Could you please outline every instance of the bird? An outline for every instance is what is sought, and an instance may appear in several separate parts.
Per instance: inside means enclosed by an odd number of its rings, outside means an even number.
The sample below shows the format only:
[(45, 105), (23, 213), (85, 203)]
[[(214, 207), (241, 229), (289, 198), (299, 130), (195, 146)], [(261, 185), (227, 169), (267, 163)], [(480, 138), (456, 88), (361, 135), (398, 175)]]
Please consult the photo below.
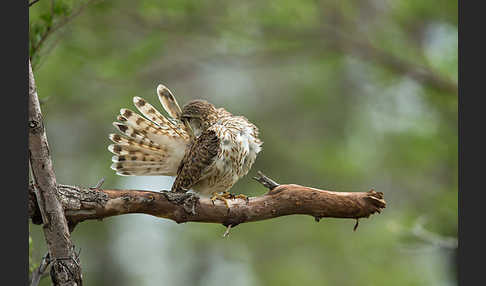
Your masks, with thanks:
[(259, 129), (244, 116), (234, 115), (222, 107), (218, 108), (206, 100), (196, 99), (187, 102), (181, 109), (173, 94), (166, 86), (159, 84), (156, 89), (157, 96), (162, 106), (167, 113), (167, 117), (141, 97), (133, 96), (133, 102), (141, 115), (129, 109), (122, 108), (117, 118), (118, 122), (113, 122), (114, 127), (122, 134), (109, 133), (109, 138), (114, 144), (108, 145), (108, 150), (113, 153), (111, 169), (115, 170), (117, 175), (128, 176), (145, 176), (149, 175), (176, 176), (175, 180), (171, 188), (172, 192), (185, 193), (191, 191), (202, 196), (210, 196), (211, 201), (222, 200), (229, 209), (228, 200), (240, 198), (248, 200), (244, 194), (235, 195), (228, 192), (237, 181), (248, 173), (255, 161), (258, 153), (262, 150), (263, 141), (259, 137)]

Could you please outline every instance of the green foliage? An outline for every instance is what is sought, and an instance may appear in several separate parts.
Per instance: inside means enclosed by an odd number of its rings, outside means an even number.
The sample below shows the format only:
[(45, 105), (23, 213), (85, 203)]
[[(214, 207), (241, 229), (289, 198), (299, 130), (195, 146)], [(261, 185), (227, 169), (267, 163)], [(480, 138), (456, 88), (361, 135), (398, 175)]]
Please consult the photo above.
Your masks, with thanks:
[(69, 18), (73, 16), (73, 9), (77, 8), (89, 1), (86, 0), (53, 0), (51, 1), (40, 1), (35, 4), (35, 8), (30, 10), (29, 33), (29, 52), (33, 67), (36, 67), (40, 60), (40, 52), (44, 47), (47, 40), (52, 37), (51, 35), (59, 29), (63, 27)]
[(39, 263), (34, 261), (33, 257), (32, 256), (33, 248), (33, 244), (32, 239), (30, 235), (29, 233), (29, 277), (39, 265)]

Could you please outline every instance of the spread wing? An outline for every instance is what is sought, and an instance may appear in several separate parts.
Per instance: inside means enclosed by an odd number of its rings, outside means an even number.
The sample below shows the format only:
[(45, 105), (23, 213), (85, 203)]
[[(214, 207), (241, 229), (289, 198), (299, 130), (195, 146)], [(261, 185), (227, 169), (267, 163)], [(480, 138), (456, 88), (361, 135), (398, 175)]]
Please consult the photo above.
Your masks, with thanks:
[(120, 175), (163, 175), (172, 176), (176, 175), (178, 167), (185, 153), (186, 146), (190, 141), (190, 135), (186, 126), (178, 120), (170, 120), (161, 114), (158, 110), (143, 99), (139, 97), (134, 97), (133, 102), (142, 116), (131, 110), (123, 108), (120, 110), (120, 114), (117, 118), (119, 122), (113, 122), (114, 126), (123, 134), (110, 134), (109, 137), (115, 144), (108, 146), (108, 150), (116, 155), (112, 157), (113, 164), (110, 166)]
[(179, 192), (185, 192), (205, 177), (213, 164), (220, 150), (220, 141), (215, 131), (211, 130), (206, 130), (198, 137), (195, 140), (187, 149), (183, 158), (178, 168), (176, 179), (172, 187), (172, 191)]

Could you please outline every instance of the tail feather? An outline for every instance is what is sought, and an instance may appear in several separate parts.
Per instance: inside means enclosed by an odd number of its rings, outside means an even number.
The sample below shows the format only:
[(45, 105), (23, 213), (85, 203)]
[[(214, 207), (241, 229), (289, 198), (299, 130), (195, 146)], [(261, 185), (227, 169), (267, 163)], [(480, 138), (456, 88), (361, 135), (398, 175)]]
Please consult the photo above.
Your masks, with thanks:
[(116, 171), (116, 174), (124, 176), (146, 176), (159, 175), (157, 176), (168, 174), (172, 172), (167, 170), (166, 169), (165, 171), (164, 166), (141, 166), (136, 168), (132, 167), (114, 166), (112, 164), (111, 168)]
[(117, 122), (113, 122), (113, 125), (122, 133), (133, 139), (136, 142), (150, 145), (151, 144), (154, 146), (161, 146), (149, 139), (142, 133), (125, 124)]
[(120, 135), (116, 134), (109, 134), (109, 139), (113, 141), (113, 142), (123, 146), (135, 146), (139, 147), (143, 149), (147, 149), (160, 152), (165, 152), (164, 147), (152, 142), (145, 143), (143, 142), (138, 142), (137, 140)]
[(112, 163), (111, 168), (119, 173), (125, 173), (126, 176), (128, 173), (132, 173), (134, 175), (147, 174), (151, 173), (155, 175), (159, 175), (163, 173), (170, 173), (170, 170), (165, 166), (160, 164), (156, 165), (141, 165), (127, 166), (126, 164), (118, 163)]
[(157, 94), (162, 105), (168, 114), (174, 119), (179, 118), (182, 113), (181, 109), (178, 104), (175, 98), (172, 94), (170, 90), (168, 88), (161, 84), (160, 83), (157, 87)]
[(175, 176), (180, 162), (184, 155), (190, 137), (184, 125), (176, 119), (168, 119), (162, 115), (159, 111), (140, 97), (134, 97), (133, 101), (136, 107), (142, 116), (129, 109), (122, 108), (117, 118), (119, 122), (113, 122), (114, 126), (123, 134), (110, 134), (109, 139), (115, 143), (108, 146), (108, 150), (113, 153), (111, 168), (115, 170), (118, 175), (160, 175)]
[(161, 165), (161, 162), (142, 162), (138, 161), (132, 162), (134, 161), (129, 161), (127, 162), (114, 162), (113, 161), (112, 166), (115, 166), (119, 168), (134, 168), (147, 166), (150, 167)]
[(138, 152), (142, 153), (145, 155), (150, 155), (155, 156), (160, 159), (164, 159), (166, 156), (164, 153), (153, 150), (139, 146), (135, 145), (128, 145), (112, 144), (108, 146), (108, 150), (114, 154), (118, 155), (122, 155), (129, 156)]
[(185, 125), (175, 123), (170, 121), (151, 105), (143, 99), (139, 97), (134, 97), (133, 100), (134, 104), (141, 113), (147, 118), (156, 124), (168, 134), (172, 136), (179, 136), (187, 139), (187, 132), (181, 132), (177, 129), (185, 129)]
[(120, 113), (123, 119), (126, 120), (127, 125), (128, 125), (144, 134), (150, 139), (150, 135), (158, 134), (162, 135), (166, 135), (166, 132), (161, 128), (150, 121), (141, 116), (129, 109), (121, 108)]
[(122, 176), (157, 176), (164, 175), (163, 172), (153, 170), (153, 172), (150, 168), (150, 170), (117, 170), (116, 174)]
[(141, 152), (135, 152), (134, 154), (128, 155), (116, 155), (112, 157), (112, 162), (124, 162), (129, 163), (133, 162), (142, 163), (148, 163), (150, 162), (157, 163), (162, 159), (158, 156), (155, 156), (146, 154)]

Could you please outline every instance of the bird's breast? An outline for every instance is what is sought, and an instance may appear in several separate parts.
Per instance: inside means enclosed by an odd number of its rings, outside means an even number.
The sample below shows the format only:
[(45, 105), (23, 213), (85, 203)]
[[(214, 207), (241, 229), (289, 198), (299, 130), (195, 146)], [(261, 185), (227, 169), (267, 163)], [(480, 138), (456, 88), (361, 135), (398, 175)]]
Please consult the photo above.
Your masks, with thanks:
[(220, 145), (221, 151), (216, 165), (221, 172), (231, 177), (233, 177), (235, 182), (242, 176), (246, 175), (256, 158), (257, 154), (261, 149), (257, 139), (253, 137), (250, 129), (245, 126), (241, 126), (241, 128), (226, 128), (221, 132)]
[(211, 192), (218, 191), (218, 192), (228, 190), (243, 176), (247, 174), (255, 160), (258, 153), (261, 149), (262, 142), (256, 136), (257, 132), (254, 126), (247, 121), (240, 118), (233, 117), (211, 127), (216, 133), (218, 137), (220, 146), (217, 156), (206, 178), (199, 188), (205, 192), (211, 190)]

